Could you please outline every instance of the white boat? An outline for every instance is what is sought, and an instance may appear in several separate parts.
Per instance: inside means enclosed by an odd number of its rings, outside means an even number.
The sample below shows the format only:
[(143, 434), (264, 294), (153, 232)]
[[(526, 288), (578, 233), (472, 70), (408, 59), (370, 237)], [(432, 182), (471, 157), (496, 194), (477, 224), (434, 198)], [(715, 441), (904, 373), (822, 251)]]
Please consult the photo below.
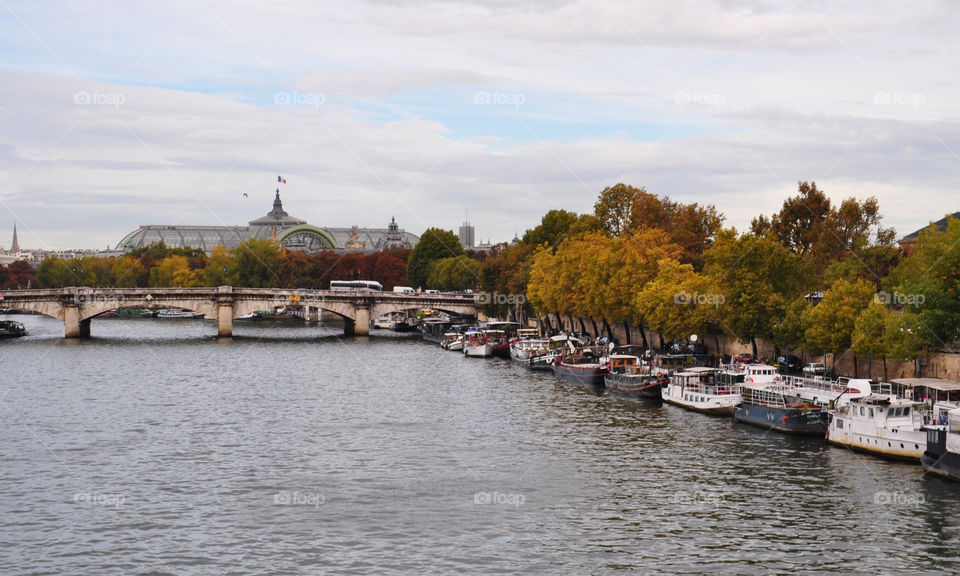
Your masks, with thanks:
[(186, 310), (174, 309), (162, 309), (157, 312), (156, 317), (164, 319), (187, 319), (202, 318), (203, 314), (198, 313)]
[(739, 385), (722, 382), (717, 378), (720, 372), (719, 368), (693, 367), (682, 371), (673, 373), (669, 378), (669, 382), (661, 388), (661, 396), (664, 401), (692, 410), (708, 414), (727, 415), (732, 415), (734, 408), (742, 399)]
[(830, 411), (826, 437), (829, 443), (884, 456), (914, 460), (919, 461), (926, 447), (927, 432), (923, 429), (922, 402), (900, 398), (892, 394), (872, 394), (853, 399)]
[(379, 316), (374, 322), (372, 326), (376, 329), (385, 329), (389, 330), (394, 328), (395, 320), (389, 315)]
[(448, 332), (443, 335), (443, 339), (441, 342), (441, 347), (449, 351), (463, 351), (464, 339), (464, 335), (456, 332)]
[(545, 339), (536, 338), (529, 335), (522, 335), (510, 342), (510, 355), (512, 360), (527, 367), (531, 367), (531, 359), (541, 355), (548, 350), (549, 340)]
[(483, 331), (469, 331), (464, 336), (463, 351), (466, 356), (475, 357), (490, 357), (494, 356), (496, 348), (505, 344), (506, 336), (502, 330), (487, 330)]

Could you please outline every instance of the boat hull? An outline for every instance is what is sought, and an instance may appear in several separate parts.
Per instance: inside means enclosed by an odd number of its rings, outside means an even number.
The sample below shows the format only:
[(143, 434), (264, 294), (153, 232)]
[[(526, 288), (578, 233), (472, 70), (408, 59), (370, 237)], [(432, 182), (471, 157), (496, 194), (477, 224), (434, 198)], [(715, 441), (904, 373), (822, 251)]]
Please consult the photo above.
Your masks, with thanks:
[(737, 421), (790, 434), (825, 437), (827, 429), (827, 412), (822, 410), (805, 410), (801, 408), (790, 408), (763, 406), (742, 403), (734, 409), (734, 417)]
[(590, 386), (604, 386), (604, 377), (609, 373), (606, 367), (594, 365), (590, 366), (579, 366), (574, 364), (554, 363), (553, 368), (554, 374), (567, 380)]
[(927, 429), (927, 447), (920, 460), (922, 469), (926, 472), (947, 479), (960, 482), (960, 453), (953, 452), (946, 450), (946, 439), (947, 431), (943, 429)]
[[(850, 430), (851, 423), (850, 419), (833, 417), (829, 422), (826, 438), (831, 445), (839, 446), (881, 457), (918, 462), (926, 449), (926, 433), (922, 431), (900, 430), (896, 434), (882, 435), (875, 433), (864, 433), (855, 429)], [(837, 425), (838, 419), (846, 423), (846, 427), (840, 429)]]
[(661, 383), (649, 376), (637, 376), (624, 374), (610, 373), (604, 379), (604, 384), (608, 390), (626, 395), (643, 398), (653, 398), (657, 399), (661, 398)]
[(463, 351), (464, 355), (470, 357), (489, 357), (493, 356), (493, 346), (490, 344), (480, 344), (478, 345), (463, 345)]

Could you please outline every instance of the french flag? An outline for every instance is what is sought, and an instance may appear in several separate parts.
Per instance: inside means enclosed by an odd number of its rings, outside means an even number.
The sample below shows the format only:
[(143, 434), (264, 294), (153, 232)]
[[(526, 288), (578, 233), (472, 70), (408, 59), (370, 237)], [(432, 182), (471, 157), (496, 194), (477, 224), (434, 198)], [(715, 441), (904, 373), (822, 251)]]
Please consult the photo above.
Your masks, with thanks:
[(277, 182), (280, 183), (286, 183), (286, 179), (278, 175), (278, 179)]

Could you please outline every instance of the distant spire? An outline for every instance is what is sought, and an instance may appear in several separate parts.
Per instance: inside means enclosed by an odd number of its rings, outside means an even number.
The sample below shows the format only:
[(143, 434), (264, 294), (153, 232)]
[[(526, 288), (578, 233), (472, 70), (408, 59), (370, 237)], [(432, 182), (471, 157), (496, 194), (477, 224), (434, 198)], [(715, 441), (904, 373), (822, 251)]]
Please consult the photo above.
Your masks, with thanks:
[(12, 253), (16, 253), (20, 252), (20, 249), (18, 241), (17, 226), (15, 221), (14, 227), (12, 244), (10, 252)]

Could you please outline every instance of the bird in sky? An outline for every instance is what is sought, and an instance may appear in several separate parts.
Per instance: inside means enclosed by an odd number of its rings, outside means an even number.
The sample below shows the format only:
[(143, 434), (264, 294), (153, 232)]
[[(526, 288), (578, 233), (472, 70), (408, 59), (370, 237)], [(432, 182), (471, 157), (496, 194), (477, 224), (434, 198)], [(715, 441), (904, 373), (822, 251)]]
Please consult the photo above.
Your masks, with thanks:
[(243, 197), (246, 198), (248, 197), (248, 193), (243, 193)]

